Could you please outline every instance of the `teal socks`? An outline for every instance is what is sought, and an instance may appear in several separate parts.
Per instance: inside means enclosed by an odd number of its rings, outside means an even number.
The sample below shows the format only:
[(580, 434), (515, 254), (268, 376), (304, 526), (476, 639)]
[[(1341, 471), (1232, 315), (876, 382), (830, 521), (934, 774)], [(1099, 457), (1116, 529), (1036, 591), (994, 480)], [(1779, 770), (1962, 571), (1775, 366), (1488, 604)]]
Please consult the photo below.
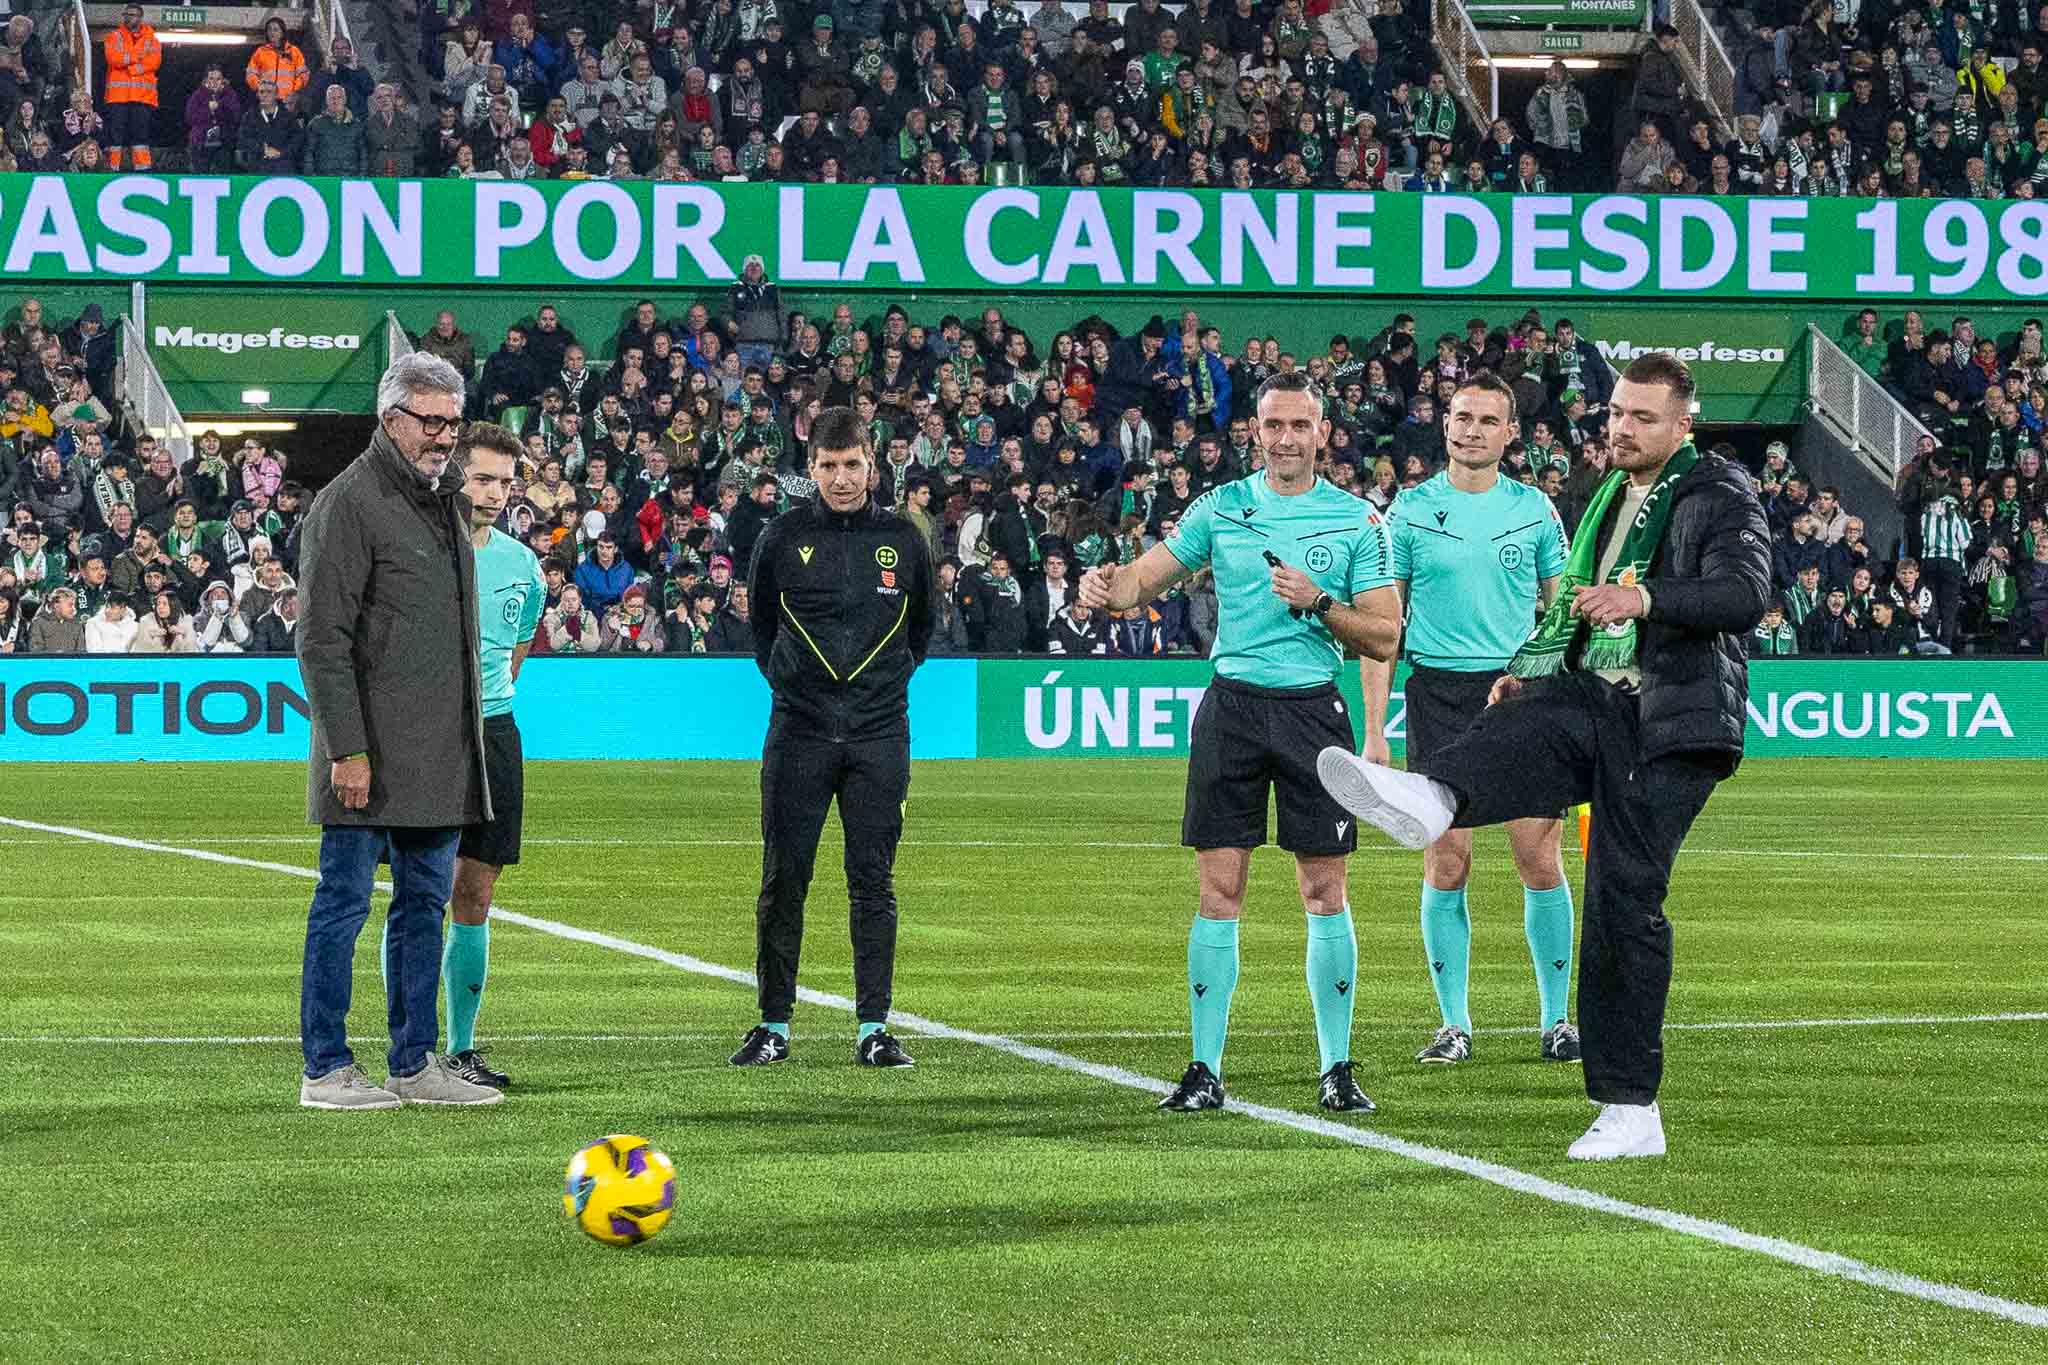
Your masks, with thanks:
[(1306, 977), (1313, 1006), (1322, 1070), (1326, 1072), (1336, 1063), (1349, 1060), (1355, 1000), (1357, 945), (1348, 903), (1338, 915), (1307, 915)]
[(1471, 930), (1465, 890), (1441, 890), (1424, 883), (1421, 902), (1421, 931), (1443, 1024), (1470, 1033), (1469, 996), (1469, 961)]
[[(871, 1035), (885, 1030), (886, 1024), (878, 1022), (861, 1022), (858, 1028), (856, 1043), (864, 1042)], [(786, 1038), (786, 1026), (783, 1034)]]
[(472, 1049), (475, 1044), (475, 1022), (480, 1011), (482, 991), (486, 980), (489, 949), (489, 923), (471, 925), (455, 922), (451, 918), (445, 942), (441, 975), (447, 1013), (448, 1053), (457, 1054)]
[(1525, 931), (1538, 986), (1541, 1015), (1539, 1023), (1546, 1031), (1567, 1017), (1573, 954), (1574, 910), (1569, 882), (1547, 890), (1524, 889), (1524, 913)]
[(1197, 917), (1191, 926), (1188, 943), (1188, 971), (1193, 1059), (1204, 1063), (1218, 1078), (1222, 1075), (1221, 1061), (1226, 1039), (1230, 1002), (1239, 976), (1238, 921)]
[(789, 1035), (790, 1027), (788, 1023), (764, 1022), (761, 1026), (787, 1041)]

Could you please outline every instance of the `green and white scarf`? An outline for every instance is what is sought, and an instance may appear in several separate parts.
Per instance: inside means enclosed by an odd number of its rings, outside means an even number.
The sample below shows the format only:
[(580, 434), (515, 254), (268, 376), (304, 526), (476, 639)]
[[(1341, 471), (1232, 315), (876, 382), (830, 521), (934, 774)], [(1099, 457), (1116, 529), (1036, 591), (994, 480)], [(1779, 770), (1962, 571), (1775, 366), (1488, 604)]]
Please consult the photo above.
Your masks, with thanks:
[[(1615, 470), (1599, 485), (1581, 523), (1582, 533), (1571, 549), (1557, 594), (1535, 631), (1510, 661), (1509, 673), (1524, 678), (1550, 675), (1565, 670), (1569, 652), (1585, 622), (1570, 610), (1578, 589), (1594, 584), (1605, 538), (1597, 532), (1629, 477), (1625, 471)], [(1645, 497), (1642, 506), (1627, 529), (1620, 554), (1605, 580), (1609, 584), (1634, 586), (1642, 582), (1658, 550), (1670, 520), (1673, 489), (1700, 459), (1690, 441), (1680, 446)], [(1630, 619), (1590, 633), (1576, 667), (1584, 671), (1615, 671), (1636, 667), (1639, 645), (1638, 622)]]

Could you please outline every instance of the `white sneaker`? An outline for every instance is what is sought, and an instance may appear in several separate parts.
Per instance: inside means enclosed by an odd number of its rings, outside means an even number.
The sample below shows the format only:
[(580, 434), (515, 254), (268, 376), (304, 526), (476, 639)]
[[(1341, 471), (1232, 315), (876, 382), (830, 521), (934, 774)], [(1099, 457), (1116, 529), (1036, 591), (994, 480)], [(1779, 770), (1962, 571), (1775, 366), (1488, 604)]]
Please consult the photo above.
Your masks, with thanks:
[(1457, 813), (1444, 785), (1426, 776), (1368, 762), (1345, 748), (1333, 746), (1323, 749), (1316, 760), (1319, 779), (1331, 798), (1359, 819), (1374, 825), (1408, 849), (1423, 850), (1449, 830)]
[(1569, 1148), (1568, 1155), (1572, 1160), (1595, 1161), (1634, 1157), (1662, 1157), (1667, 1151), (1658, 1104), (1653, 1102), (1648, 1105), (1606, 1104), (1588, 1131)]
[(502, 1091), (470, 1082), (460, 1075), (448, 1057), (429, 1052), (422, 1068), (409, 1076), (392, 1076), (388, 1082), (389, 1090), (400, 1100), (408, 1104), (459, 1105), (488, 1105), (500, 1103), (504, 1097)]

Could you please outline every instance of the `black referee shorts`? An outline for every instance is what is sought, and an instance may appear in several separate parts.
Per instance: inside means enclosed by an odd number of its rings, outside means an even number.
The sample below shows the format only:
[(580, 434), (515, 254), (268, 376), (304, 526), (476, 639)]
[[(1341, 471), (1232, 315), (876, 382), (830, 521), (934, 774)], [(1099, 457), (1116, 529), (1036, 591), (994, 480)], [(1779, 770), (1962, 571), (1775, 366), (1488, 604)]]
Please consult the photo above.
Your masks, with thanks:
[(1486, 708), (1489, 693), (1505, 670), (1456, 671), (1414, 665), (1405, 686), (1406, 765), (1409, 771), (1428, 773), (1428, 760), (1459, 739)]
[(1269, 787), (1278, 798), (1278, 846), (1299, 856), (1344, 856), (1356, 850), (1355, 821), (1327, 795), (1316, 774), (1316, 759), (1322, 749), (1333, 745), (1352, 750), (1356, 741), (1342, 696), (1334, 685), (1292, 690), (1261, 688), (1219, 676), (1214, 678), (1194, 719), (1182, 835), (1182, 845), (1193, 848), (1257, 848), (1267, 843)]
[(484, 718), (485, 769), (493, 813), (491, 820), (464, 827), (458, 849), (458, 856), (499, 868), (519, 863), (523, 822), (523, 751), (520, 733), (512, 713)]

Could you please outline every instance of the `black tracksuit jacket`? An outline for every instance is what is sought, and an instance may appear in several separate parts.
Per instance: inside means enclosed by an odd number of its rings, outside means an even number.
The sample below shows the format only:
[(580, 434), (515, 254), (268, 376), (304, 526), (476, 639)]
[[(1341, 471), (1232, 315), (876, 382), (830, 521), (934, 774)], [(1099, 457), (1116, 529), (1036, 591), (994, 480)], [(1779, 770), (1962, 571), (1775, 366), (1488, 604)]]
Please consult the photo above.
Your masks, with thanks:
[(904, 737), (908, 734), (907, 689), (912, 673), (925, 657), (933, 622), (933, 569), (925, 540), (908, 521), (871, 503), (850, 514), (833, 513), (819, 501), (800, 504), (768, 525), (755, 546), (749, 581), (757, 663), (774, 691), (773, 722), (834, 743)]

